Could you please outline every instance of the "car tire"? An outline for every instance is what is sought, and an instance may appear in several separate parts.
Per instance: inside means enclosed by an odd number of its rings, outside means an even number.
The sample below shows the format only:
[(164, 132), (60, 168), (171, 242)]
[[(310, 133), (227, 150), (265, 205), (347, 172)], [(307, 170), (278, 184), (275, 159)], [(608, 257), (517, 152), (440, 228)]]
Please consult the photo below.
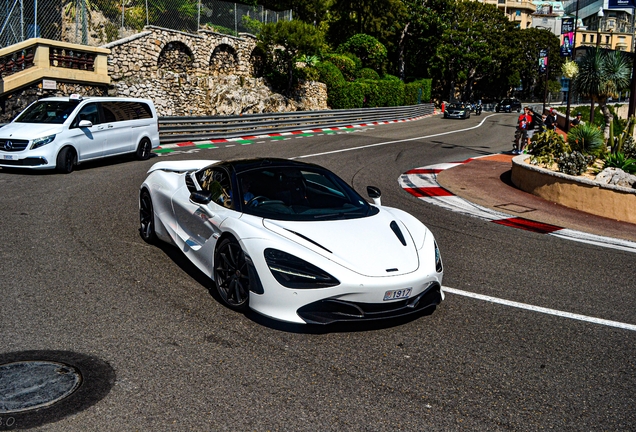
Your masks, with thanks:
[(222, 239), (216, 249), (215, 255), (214, 268), (215, 282), (218, 293), (223, 301), (229, 308), (239, 311), (244, 311), (248, 308), (249, 300), (249, 280), (248, 265), (245, 259), (245, 255), (238, 242), (233, 238), (227, 237)]
[(152, 148), (152, 144), (148, 138), (142, 138), (139, 143), (137, 149), (135, 153), (136, 158), (139, 160), (146, 160), (150, 158)]
[(140, 227), (139, 231), (142, 238), (146, 243), (153, 244), (157, 238), (156, 236), (154, 214), (154, 210), (151, 197), (148, 191), (145, 188), (140, 194), (139, 209)]
[(61, 173), (68, 174), (72, 172), (74, 168), (77, 163), (77, 155), (75, 151), (72, 147), (64, 147), (58, 154), (56, 160), (56, 170)]

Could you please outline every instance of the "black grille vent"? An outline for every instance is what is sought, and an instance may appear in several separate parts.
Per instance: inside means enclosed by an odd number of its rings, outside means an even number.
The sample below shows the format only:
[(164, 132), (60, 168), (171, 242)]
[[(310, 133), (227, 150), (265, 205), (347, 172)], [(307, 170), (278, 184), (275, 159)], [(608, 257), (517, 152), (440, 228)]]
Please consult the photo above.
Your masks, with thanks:
[(25, 150), (28, 145), (29, 141), (27, 140), (23, 140), (15, 139), (17, 140), (7, 139), (0, 139), (0, 150), (9, 152), (14, 151), (21, 151)]
[(393, 221), (390, 223), (390, 227), (396, 235), (402, 244), (405, 246), (407, 245), (406, 240), (397, 223), (398, 222)]

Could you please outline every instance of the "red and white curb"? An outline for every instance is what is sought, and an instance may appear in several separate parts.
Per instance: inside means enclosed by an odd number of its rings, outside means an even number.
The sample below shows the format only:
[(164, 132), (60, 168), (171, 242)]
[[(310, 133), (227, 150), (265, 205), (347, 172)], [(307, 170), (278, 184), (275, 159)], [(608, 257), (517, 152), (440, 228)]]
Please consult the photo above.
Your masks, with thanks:
[[(437, 114), (437, 110), (434, 113), (405, 119), (401, 119), (354, 124), (337, 127), (316, 128), (279, 133), (275, 133), (256, 135), (248, 135), (239, 137), (214, 139), (201, 141), (201, 143), (210, 143), (214, 144), (221, 143), (227, 143), (239, 141), (270, 138), (292, 136), (302, 134), (322, 133), (327, 132), (333, 132), (355, 128), (359, 128), (405, 122), (413, 121), (432, 116)], [(178, 143), (161, 145), (156, 150), (170, 149), (184, 147), (193, 146), (200, 143), (198, 142), (187, 141)]]
[(443, 171), (470, 162), (476, 158), (472, 158), (461, 162), (437, 164), (413, 169), (401, 175), (398, 181), (400, 186), (407, 192), (421, 200), (444, 208), (452, 211), (502, 225), (543, 234), (547, 234), (569, 240), (605, 247), (636, 253), (636, 242), (591, 234), (514, 216), (475, 204), (453, 194), (441, 186), (437, 181), (437, 174)]

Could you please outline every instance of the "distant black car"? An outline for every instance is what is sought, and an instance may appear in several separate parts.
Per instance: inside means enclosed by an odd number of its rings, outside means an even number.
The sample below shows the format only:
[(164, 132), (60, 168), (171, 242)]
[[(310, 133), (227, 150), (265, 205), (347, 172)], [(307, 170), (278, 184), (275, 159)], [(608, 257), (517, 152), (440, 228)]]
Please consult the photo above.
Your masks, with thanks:
[(518, 99), (514, 98), (502, 99), (496, 106), (495, 109), (496, 112), (507, 112), (509, 113), (514, 111), (521, 112), (521, 103)]
[(471, 108), (469, 104), (459, 103), (452, 103), (445, 107), (444, 118), (458, 118), (465, 119), (470, 117)]

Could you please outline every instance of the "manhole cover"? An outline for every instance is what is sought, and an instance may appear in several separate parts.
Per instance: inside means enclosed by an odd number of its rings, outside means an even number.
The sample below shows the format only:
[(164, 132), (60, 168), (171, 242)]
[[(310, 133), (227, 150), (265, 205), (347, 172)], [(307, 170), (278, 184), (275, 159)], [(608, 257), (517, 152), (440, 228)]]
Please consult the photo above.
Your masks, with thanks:
[(79, 386), (82, 380), (80, 372), (71, 366), (60, 363), (47, 361), (23, 361), (0, 365), (0, 414), (15, 413), (49, 406), (71, 395)]

